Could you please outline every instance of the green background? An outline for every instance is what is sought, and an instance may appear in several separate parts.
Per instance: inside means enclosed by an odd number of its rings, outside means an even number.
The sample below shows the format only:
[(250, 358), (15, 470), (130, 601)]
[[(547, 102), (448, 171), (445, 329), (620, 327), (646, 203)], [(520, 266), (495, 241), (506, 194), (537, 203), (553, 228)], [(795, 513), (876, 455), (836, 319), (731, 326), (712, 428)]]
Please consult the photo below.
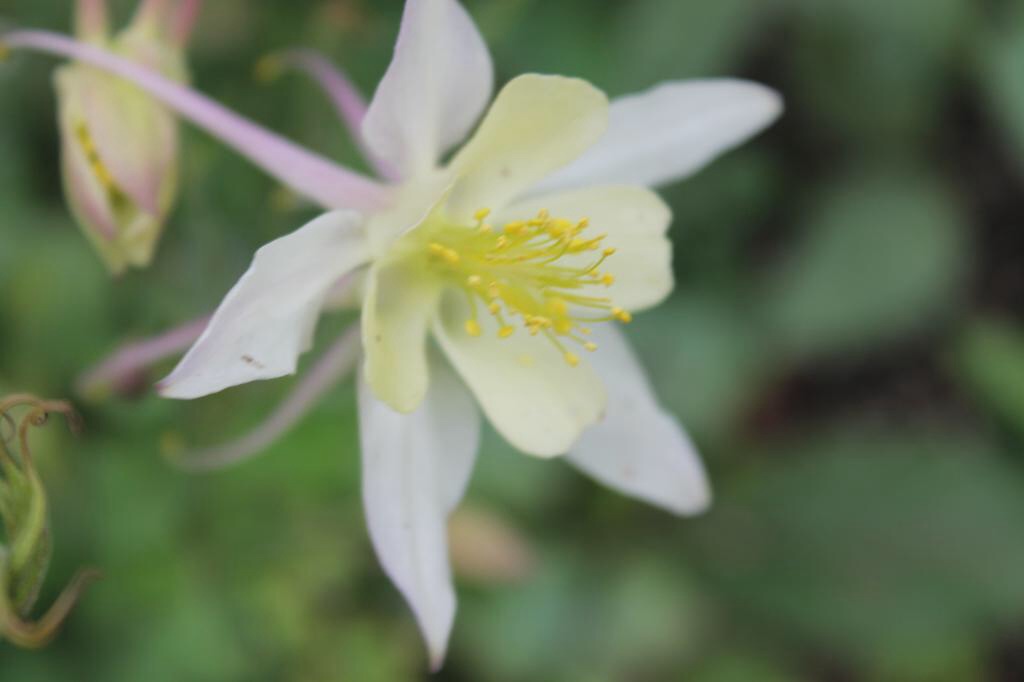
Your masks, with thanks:
[[(630, 329), (665, 403), (682, 418), (702, 448), (717, 496), (711, 513), (684, 521), (601, 489), (563, 464), (519, 457), (490, 433), (468, 497), (469, 523), (507, 526), (487, 545), (457, 533), (459, 610), (444, 680), (944, 681), (1024, 679), (1024, 4), (997, 0), (480, 0), (468, 3), (495, 53), (500, 81), (529, 70), (583, 76), (616, 96), (668, 79), (735, 75), (763, 81), (783, 92), (789, 109), (780, 124), (696, 177), (663, 192), (674, 208), (678, 289), (669, 303), (638, 318)], [(57, 552), (45, 601), (84, 563), (105, 571), (49, 650), (27, 654), (0, 643), (2, 682), (120, 682), (408, 680), (425, 678), (425, 658), (413, 618), (376, 565), (362, 519), (352, 383), (338, 386), (297, 429), (258, 459), (216, 475), (178, 472), (161, 454), (167, 443), (213, 444), (257, 424), (291, 382), (268, 382), (185, 405), (141, 394), (92, 403), (74, 395), (74, 377), (126, 338), (150, 335), (210, 310), (245, 268), (255, 247), (294, 229), (315, 214), (217, 142), (190, 128), (184, 137), (181, 198), (153, 268), (111, 281), (69, 217), (61, 195), (51, 59), (17, 54), (0, 66), (0, 391), (76, 398), (89, 429), (75, 441), (53, 426), (36, 445), (51, 498)], [(249, 116), (349, 164), (360, 162), (323, 96), (298, 76), (266, 86), (251, 77), (260, 55), (298, 44), (323, 49), (369, 93), (386, 66), (402, 9), (399, 0), (214, 0), (206, 8), (190, 56), (196, 87)], [(54, 0), (0, 0), (0, 19), (19, 25), (67, 30), (71, 3)], [(507, 569), (469, 570), (480, 554), (509, 558)], [(320, 330), (325, 343), (345, 320), (331, 319)]]

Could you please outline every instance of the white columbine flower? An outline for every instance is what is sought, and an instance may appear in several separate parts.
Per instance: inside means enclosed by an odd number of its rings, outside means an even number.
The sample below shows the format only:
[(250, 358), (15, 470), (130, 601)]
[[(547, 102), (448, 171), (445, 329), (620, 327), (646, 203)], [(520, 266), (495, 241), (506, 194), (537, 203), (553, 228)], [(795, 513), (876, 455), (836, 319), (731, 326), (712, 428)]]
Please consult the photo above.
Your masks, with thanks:
[[(662, 301), (673, 288), (668, 208), (649, 187), (684, 177), (767, 126), (782, 110), (778, 95), (761, 86), (731, 79), (669, 83), (613, 102), (584, 80), (529, 74), (510, 81), (492, 102), (492, 60), (468, 13), (454, 0), (408, 0), (392, 63), (367, 110), (361, 110), (343, 76), (307, 53), (286, 57), (327, 87), (385, 180), (366, 179), (307, 152), (175, 84), (100, 51), (48, 34), (21, 32), (5, 37), (8, 46), (63, 52), (128, 78), (241, 151), (291, 187), (334, 210), (259, 250), (249, 270), (228, 295), (197, 342), (161, 386), (163, 396), (193, 399), (247, 382), (292, 374), (339, 279), (359, 285), (363, 363), (358, 382), (365, 507), (373, 544), (386, 572), (410, 602), (436, 667), (443, 659), (456, 608), (446, 542), (446, 519), (464, 494), (478, 447), (481, 409), (499, 433), (524, 453), (546, 457), (561, 455), (604, 484), (681, 515), (699, 513), (709, 504), (710, 494), (699, 458), (679, 424), (659, 406), (640, 365), (615, 325)], [(279, 422), (290, 423), (327, 384), (321, 372), (288, 407)], [(342, 346), (326, 359), (326, 375), (340, 375), (348, 349)], [(475, 133), (446, 165), (440, 159), (475, 129)]]

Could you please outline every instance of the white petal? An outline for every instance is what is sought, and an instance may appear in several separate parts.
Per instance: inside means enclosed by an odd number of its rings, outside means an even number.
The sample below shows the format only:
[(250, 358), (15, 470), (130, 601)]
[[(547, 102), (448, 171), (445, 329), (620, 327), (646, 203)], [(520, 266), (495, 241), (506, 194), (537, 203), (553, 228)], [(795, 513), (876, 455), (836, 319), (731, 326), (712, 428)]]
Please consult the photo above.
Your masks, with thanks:
[(542, 192), (601, 184), (622, 184), (656, 186), (682, 179), (696, 172), (720, 155), (742, 143), (772, 123), (782, 112), (782, 100), (775, 91), (755, 83), (738, 80), (700, 80), (666, 83), (646, 92), (616, 100), (611, 105), (609, 127), (605, 136), (583, 156), (570, 166), (543, 182), (536, 190)]
[(551, 173), (576, 159), (600, 138), (607, 126), (608, 108), (606, 96), (587, 82), (578, 79), (530, 74), (513, 79), (499, 94), (474, 137), (451, 163), (451, 168), (458, 179), (448, 207), (456, 219), (467, 218), (481, 208), (499, 209)]
[(359, 411), (363, 466), (363, 501), (371, 539), (382, 567), (411, 606), (425, 638), (433, 667), (438, 669), (444, 658), (456, 608), (447, 541), (447, 518), (461, 499), (470, 476), (479, 442), (480, 418), (473, 401), (452, 371), (440, 364), (432, 368), (434, 376), (427, 398), (415, 413), (402, 415), (376, 399), (366, 382), (359, 382)]
[(452, 363), (476, 397), (491, 423), (506, 440), (523, 453), (544, 457), (551, 457), (567, 453), (585, 428), (598, 422), (603, 412), (606, 400), (605, 391), (598, 377), (585, 360), (575, 367), (570, 366), (557, 349), (541, 336), (531, 337), (525, 329), (519, 329), (509, 339), (498, 339), (496, 324), (489, 315), (479, 320), (483, 333), (478, 337), (469, 336), (464, 327), (469, 313), (464, 297), (448, 291), (442, 300), (440, 315), (435, 321), (434, 334)]
[(430, 323), (436, 313), (441, 287), (434, 278), (426, 277), (414, 266), (410, 266), (405, 259), (375, 266), (369, 274), (362, 318), (363, 347), (366, 355), (364, 367), (365, 377), (378, 399), (400, 412), (411, 412), (419, 406), (426, 394), (429, 380), (427, 349), (427, 336)]
[(223, 301), (203, 334), (173, 372), (160, 385), (160, 394), (170, 398), (191, 399), (214, 393), (229, 387), (257, 380), (274, 378), (294, 373), (299, 355), (307, 349), (325, 298), (336, 280), (367, 260), (367, 248), (360, 214), (349, 211), (338, 211), (324, 215), (291, 234), (268, 244), (257, 252), (250, 268)]
[(408, 178), (427, 171), (435, 166), (443, 153), (465, 138), (490, 100), (493, 87), (493, 65), (486, 45), (468, 13), (456, 0), (408, 0), (392, 62), (377, 90), (363, 124), (363, 134), (366, 142), (375, 155), (398, 170), (403, 177)]
[(711, 493), (703, 466), (691, 441), (675, 419), (659, 406), (642, 368), (619, 329), (604, 324), (594, 332), (599, 348), (591, 357), (595, 368), (607, 386), (609, 397), (606, 417), (601, 423), (587, 430), (568, 456), (569, 461), (581, 470), (608, 487), (680, 515), (692, 515), (705, 511), (711, 502)]
[[(643, 187), (611, 186), (589, 188), (532, 198), (514, 205), (502, 213), (498, 223), (533, 217), (543, 208), (553, 216), (576, 222), (586, 217), (591, 225), (586, 232), (593, 235), (607, 234), (603, 246), (616, 248), (615, 254), (607, 259), (600, 271), (614, 275), (615, 283), (604, 292), (617, 305), (631, 311), (637, 311), (657, 305), (667, 297), (673, 288), (672, 245), (665, 235), (672, 220), (671, 210), (657, 194)], [(594, 254), (587, 254), (584, 259), (592, 262)]]

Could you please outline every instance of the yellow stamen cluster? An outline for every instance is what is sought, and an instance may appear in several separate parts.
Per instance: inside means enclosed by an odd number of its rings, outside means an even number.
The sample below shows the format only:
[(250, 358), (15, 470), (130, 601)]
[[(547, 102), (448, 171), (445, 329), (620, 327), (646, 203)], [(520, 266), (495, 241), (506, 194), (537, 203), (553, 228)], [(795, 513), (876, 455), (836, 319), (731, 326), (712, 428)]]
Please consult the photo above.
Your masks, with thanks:
[(630, 313), (612, 303), (611, 298), (592, 294), (592, 287), (611, 287), (616, 277), (600, 270), (606, 260), (615, 254), (615, 249), (601, 247), (606, 235), (586, 236), (589, 220), (572, 221), (553, 217), (544, 209), (532, 219), (512, 222), (496, 227), (486, 222), (491, 213), (487, 208), (475, 213), (475, 226), (443, 225), (431, 231), (426, 248), (431, 264), (467, 292), (473, 316), (465, 322), (465, 332), (477, 338), (484, 332), (477, 316), (481, 306), (498, 321), (498, 338), (511, 338), (520, 324), (531, 336), (543, 335), (555, 345), (569, 365), (578, 366), (581, 358), (567, 349), (565, 341), (575, 342), (589, 352), (597, 351), (597, 345), (584, 338), (592, 332), (585, 324), (610, 321), (631, 322)]

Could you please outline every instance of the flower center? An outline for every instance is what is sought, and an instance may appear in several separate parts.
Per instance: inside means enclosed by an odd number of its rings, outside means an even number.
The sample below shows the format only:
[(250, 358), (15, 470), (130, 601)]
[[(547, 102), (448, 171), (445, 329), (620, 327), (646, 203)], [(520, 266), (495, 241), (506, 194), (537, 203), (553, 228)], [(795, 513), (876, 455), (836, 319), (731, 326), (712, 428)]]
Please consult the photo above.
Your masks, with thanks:
[(543, 335), (559, 350), (568, 364), (575, 366), (581, 361), (566, 345), (574, 342), (592, 353), (598, 346), (587, 338), (591, 333), (588, 324), (612, 321), (631, 322), (631, 315), (595, 290), (611, 287), (615, 281), (614, 276), (600, 270), (606, 260), (615, 254), (615, 249), (601, 247), (606, 235), (587, 236), (588, 219), (575, 222), (550, 216), (545, 209), (529, 220), (510, 222), (498, 228), (486, 222), (491, 211), (482, 208), (475, 216), (476, 227), (444, 225), (430, 231), (426, 249), (432, 268), (465, 291), (470, 304), (471, 316), (464, 324), (470, 336), (480, 336), (483, 332), (477, 316), (484, 309), (498, 321), (498, 338), (510, 338), (520, 327), (533, 336)]

